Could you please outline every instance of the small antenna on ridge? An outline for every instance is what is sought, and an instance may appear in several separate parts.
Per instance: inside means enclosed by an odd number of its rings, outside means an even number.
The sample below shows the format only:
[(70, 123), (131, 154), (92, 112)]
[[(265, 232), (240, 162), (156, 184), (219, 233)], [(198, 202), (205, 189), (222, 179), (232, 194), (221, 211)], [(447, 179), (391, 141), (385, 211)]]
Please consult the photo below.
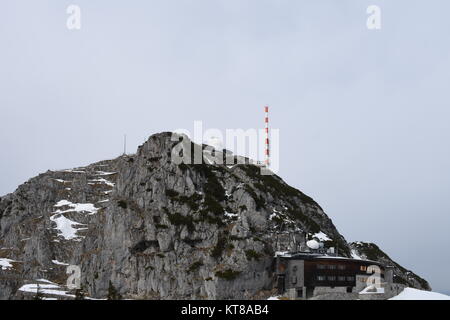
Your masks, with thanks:
[(123, 155), (126, 155), (126, 144), (127, 140), (126, 142), (127, 137), (125, 133), (124, 136), (124, 150)]

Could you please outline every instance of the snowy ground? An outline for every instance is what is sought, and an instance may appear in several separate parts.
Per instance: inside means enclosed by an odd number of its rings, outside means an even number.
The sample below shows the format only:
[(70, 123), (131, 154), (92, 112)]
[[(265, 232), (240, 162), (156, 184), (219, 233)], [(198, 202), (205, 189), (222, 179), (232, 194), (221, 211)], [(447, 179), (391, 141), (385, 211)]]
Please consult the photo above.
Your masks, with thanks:
[[(450, 296), (434, 292), (424, 291), (416, 289), (411, 288), (407, 288), (398, 295), (390, 299), (391, 300), (450, 300)], [(278, 296), (274, 296), (269, 298), (267, 299), (269, 300), (283, 300)]]
[(36, 281), (40, 282), (42, 283), (36, 283), (23, 285), (19, 290), (20, 291), (35, 294), (35, 296), (38, 292), (43, 295), (60, 296), (64, 297), (75, 298), (75, 296), (71, 294), (64, 290), (61, 286), (54, 283), (45, 279), (40, 279)]
[(392, 298), (389, 300), (450, 300), (450, 296), (448, 296), (443, 294), (415, 289), (411, 288), (406, 288), (403, 292), (399, 294), (399, 295)]

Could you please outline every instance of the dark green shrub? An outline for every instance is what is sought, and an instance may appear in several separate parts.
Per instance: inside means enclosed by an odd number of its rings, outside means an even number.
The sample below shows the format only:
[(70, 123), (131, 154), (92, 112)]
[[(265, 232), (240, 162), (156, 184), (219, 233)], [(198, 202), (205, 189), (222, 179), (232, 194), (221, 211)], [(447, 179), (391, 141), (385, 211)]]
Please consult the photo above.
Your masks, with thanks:
[(188, 205), (191, 210), (194, 211), (198, 211), (199, 207), (199, 204), (202, 199), (202, 195), (196, 193), (191, 196), (178, 196), (175, 200), (181, 203)]
[(182, 241), (191, 246), (195, 246), (197, 244), (202, 242), (204, 240), (202, 239), (183, 239)]
[(153, 246), (159, 247), (159, 244), (157, 240), (143, 240), (139, 242), (131, 248), (130, 249), (130, 253), (135, 254), (144, 252), (147, 249)]
[(118, 205), (120, 208), (127, 209), (128, 206), (126, 201), (123, 200), (119, 200), (118, 203)]
[(203, 262), (200, 260), (195, 262), (188, 268), (188, 272), (192, 272), (198, 270), (202, 265), (203, 267)]
[(122, 298), (122, 296), (120, 294), (113, 285), (111, 281), (109, 281), (109, 286), (108, 291), (107, 300), (121, 300)]
[(216, 215), (222, 215), (224, 214), (224, 210), (219, 202), (209, 195), (206, 195), (204, 203), (205, 209), (210, 212)]
[(177, 191), (169, 189), (168, 188), (165, 192), (166, 196), (173, 198), (177, 197), (180, 194)]
[(200, 222), (204, 222), (222, 227), (225, 226), (225, 222), (223, 221), (222, 217), (218, 216), (214, 216), (206, 210), (201, 210), (198, 219), (195, 221)]
[(316, 233), (320, 232), (320, 226), (311, 218), (304, 213), (301, 208), (297, 208), (294, 210), (292, 209), (288, 210), (288, 214), (293, 218), (301, 222), (309, 229), (308, 231), (312, 233)]
[(263, 198), (258, 196), (255, 192), (249, 185), (245, 185), (244, 189), (245, 187), (246, 192), (248, 192), (253, 199), (255, 203), (256, 207), (256, 210), (259, 210), (265, 206), (265, 202)]
[(225, 190), (217, 178), (216, 173), (211, 169), (215, 166), (205, 164), (197, 165), (190, 165), (190, 168), (195, 171), (207, 180), (204, 187), (205, 192), (218, 201), (224, 201), (226, 198), (225, 194)]
[(245, 253), (248, 261), (253, 259), (257, 261), (261, 260), (260, 259), (263, 255), (259, 253), (254, 250), (246, 250)]
[(237, 278), (241, 273), (240, 271), (234, 271), (230, 269), (228, 269), (224, 271), (218, 271), (214, 274), (218, 277), (222, 279), (224, 279), (228, 281), (231, 281)]
[(168, 218), (171, 224), (177, 226), (183, 226), (183, 225), (187, 227), (189, 232), (191, 232), (195, 231), (195, 227), (193, 222), (193, 218), (190, 216), (184, 216), (179, 213), (176, 213), (172, 214), (168, 213)]
[(216, 245), (213, 249), (211, 253), (211, 256), (216, 259), (220, 258), (222, 255), (227, 245), (227, 238), (223, 236), (220, 236)]
[(84, 300), (85, 298), (85, 294), (83, 289), (81, 287), (80, 289), (76, 289), (75, 294), (75, 300)]

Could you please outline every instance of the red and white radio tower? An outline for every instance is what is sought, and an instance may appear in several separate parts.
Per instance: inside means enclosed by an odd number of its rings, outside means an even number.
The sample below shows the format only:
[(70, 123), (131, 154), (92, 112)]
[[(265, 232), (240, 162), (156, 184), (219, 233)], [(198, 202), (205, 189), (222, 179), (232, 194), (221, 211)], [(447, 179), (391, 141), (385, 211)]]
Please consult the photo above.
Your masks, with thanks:
[(265, 106), (265, 129), (266, 133), (265, 150), (265, 156), (266, 158), (265, 163), (266, 167), (269, 167), (270, 165), (270, 149), (269, 130), (269, 106)]

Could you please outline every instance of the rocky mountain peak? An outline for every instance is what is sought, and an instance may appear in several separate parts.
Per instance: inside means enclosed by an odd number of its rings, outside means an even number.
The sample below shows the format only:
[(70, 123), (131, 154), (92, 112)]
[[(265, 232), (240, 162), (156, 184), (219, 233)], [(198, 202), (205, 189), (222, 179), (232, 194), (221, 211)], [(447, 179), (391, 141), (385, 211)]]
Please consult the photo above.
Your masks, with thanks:
[[(252, 164), (233, 164), (216, 162), (217, 154), (205, 146), (196, 146), (203, 150), (203, 164), (178, 163), (172, 160), (175, 148), (183, 142), (186, 150), (195, 147), (189, 139), (174, 139), (172, 133), (167, 132), (153, 135), (132, 154), (74, 169), (47, 172), (29, 180), (13, 193), (0, 198), (0, 260), (1, 264), (0, 299), (30, 298), (38, 285), (49, 290), (62, 292), (57, 297), (71, 298), (73, 294), (66, 286), (68, 265), (80, 268), (81, 285), (87, 296), (95, 298), (106, 298), (111, 292), (129, 298), (244, 299), (268, 296), (274, 287), (273, 259), (275, 251), (294, 251), (303, 248), (306, 240), (316, 238), (329, 247), (336, 247), (341, 255), (350, 257), (356, 247), (348, 244), (319, 205), (311, 198), (287, 184), (277, 175), (261, 175), (260, 167)], [(226, 152), (219, 156), (230, 157)]]

